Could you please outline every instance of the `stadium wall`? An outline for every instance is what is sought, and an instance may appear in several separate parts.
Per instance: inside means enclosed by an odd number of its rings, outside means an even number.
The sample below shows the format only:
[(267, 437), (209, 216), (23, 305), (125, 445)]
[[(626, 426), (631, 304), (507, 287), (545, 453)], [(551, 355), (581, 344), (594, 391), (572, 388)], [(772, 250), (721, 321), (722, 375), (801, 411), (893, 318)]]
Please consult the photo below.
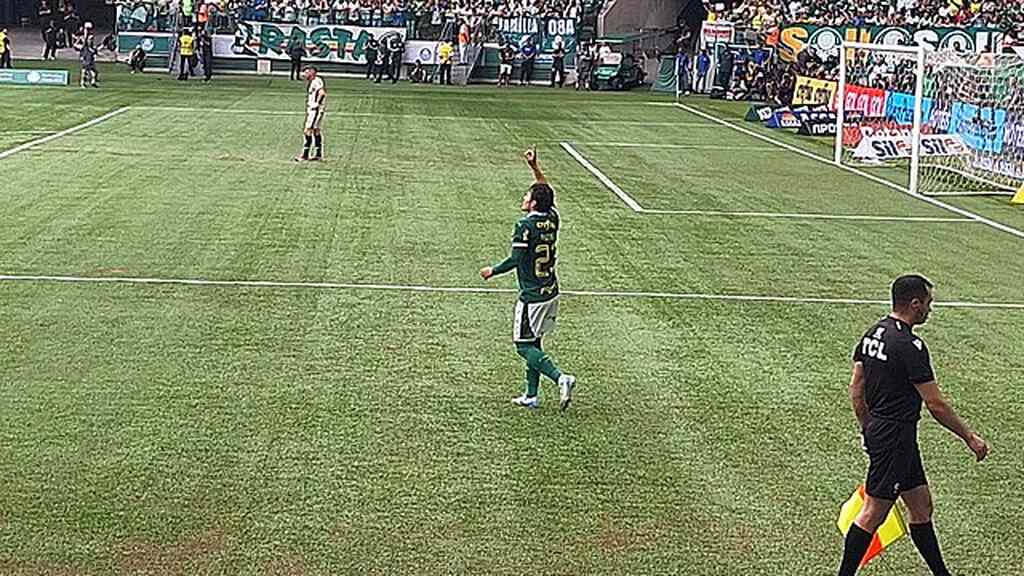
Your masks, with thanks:
[(662, 29), (671, 28), (677, 25), (680, 15), (692, 0), (608, 0), (598, 17), (597, 24), (598, 37), (635, 33), (644, 29)]

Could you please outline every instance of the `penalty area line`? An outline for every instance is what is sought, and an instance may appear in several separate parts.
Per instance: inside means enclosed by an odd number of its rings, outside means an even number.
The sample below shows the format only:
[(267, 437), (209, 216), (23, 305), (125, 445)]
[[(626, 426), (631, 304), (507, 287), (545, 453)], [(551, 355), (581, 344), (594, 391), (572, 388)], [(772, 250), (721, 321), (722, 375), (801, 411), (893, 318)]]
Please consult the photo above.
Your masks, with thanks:
[(132, 108), (126, 106), (110, 112), (81, 124), (52, 134), (48, 136), (25, 143), (0, 153), (0, 160), (4, 159), (18, 153), (44, 144), (57, 139), (85, 129), (105, 121), (113, 117), (128, 111)]
[(962, 217), (927, 217), (872, 215), (810, 213), (786, 213), (743, 211), (693, 210), (667, 210), (643, 208), (639, 203), (579, 152), (571, 143), (563, 141), (559, 144), (573, 158), (636, 213), (641, 214), (737, 218), (765, 218), (846, 221), (871, 222), (882, 222), (977, 223), (974, 219)]
[(805, 157), (846, 171), (863, 177), (916, 199), (976, 221), (1024, 240), (1024, 231), (983, 217), (975, 213), (918, 193), (911, 192), (907, 189), (892, 182), (859, 169), (841, 164), (836, 164), (833, 160), (735, 124), (687, 105), (679, 103), (674, 103), (675, 107), (702, 118), (768, 143), (793, 152)]
[[(0, 274), (0, 282), (19, 283), (56, 283), (122, 285), (160, 285), (197, 287), (280, 289), (306, 289), (459, 294), (500, 294), (505, 295), (518, 293), (516, 289), (484, 287), (467, 287), (327, 282), (243, 280), (218, 280), (147, 277), (85, 277), (54, 275), (34, 275)], [(562, 290), (561, 294), (578, 297), (653, 299), (695, 301), (757, 302), (765, 303), (888, 306), (890, 301), (858, 298), (735, 294), (685, 293), (649, 291)], [(957, 308), (1024, 310), (1024, 303), (951, 301), (933, 303), (936, 307)]]

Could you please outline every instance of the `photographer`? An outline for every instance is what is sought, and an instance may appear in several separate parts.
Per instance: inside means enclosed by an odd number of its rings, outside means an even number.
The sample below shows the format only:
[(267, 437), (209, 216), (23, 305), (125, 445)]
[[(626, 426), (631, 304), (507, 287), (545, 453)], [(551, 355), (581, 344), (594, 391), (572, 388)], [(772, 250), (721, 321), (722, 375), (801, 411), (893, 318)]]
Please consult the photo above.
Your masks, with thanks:
[(140, 44), (136, 46), (129, 56), (129, 63), (131, 71), (131, 74), (140, 73), (144, 72), (145, 65), (147, 56)]

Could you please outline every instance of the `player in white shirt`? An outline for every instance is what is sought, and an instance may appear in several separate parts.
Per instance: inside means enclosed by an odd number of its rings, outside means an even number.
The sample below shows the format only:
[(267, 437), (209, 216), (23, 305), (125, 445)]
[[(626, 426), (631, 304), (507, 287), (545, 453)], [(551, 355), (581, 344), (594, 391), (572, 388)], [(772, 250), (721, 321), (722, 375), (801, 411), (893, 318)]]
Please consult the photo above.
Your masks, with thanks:
[[(326, 92), (323, 79), (319, 77), (317, 69), (312, 66), (306, 66), (303, 70), (303, 75), (307, 82), (307, 111), (304, 129), (304, 146), (302, 154), (294, 159), (298, 162), (307, 161), (319, 161), (323, 159), (323, 143), (321, 131), (321, 127), (325, 111)], [(310, 157), (310, 148), (314, 148), (314, 155)]]

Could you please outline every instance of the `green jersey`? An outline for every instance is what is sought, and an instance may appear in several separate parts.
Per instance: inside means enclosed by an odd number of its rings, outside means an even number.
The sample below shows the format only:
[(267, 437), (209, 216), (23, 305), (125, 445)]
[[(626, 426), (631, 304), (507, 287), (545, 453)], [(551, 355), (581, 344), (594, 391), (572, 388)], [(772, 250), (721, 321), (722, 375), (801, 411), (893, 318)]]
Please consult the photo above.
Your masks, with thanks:
[(527, 303), (545, 302), (560, 294), (555, 270), (556, 264), (556, 246), (560, 220), (557, 211), (553, 208), (548, 212), (531, 212), (517, 222), (512, 241), (512, 255), (504, 262), (495, 267), (495, 273), (500, 274), (516, 268), (520, 300)]

